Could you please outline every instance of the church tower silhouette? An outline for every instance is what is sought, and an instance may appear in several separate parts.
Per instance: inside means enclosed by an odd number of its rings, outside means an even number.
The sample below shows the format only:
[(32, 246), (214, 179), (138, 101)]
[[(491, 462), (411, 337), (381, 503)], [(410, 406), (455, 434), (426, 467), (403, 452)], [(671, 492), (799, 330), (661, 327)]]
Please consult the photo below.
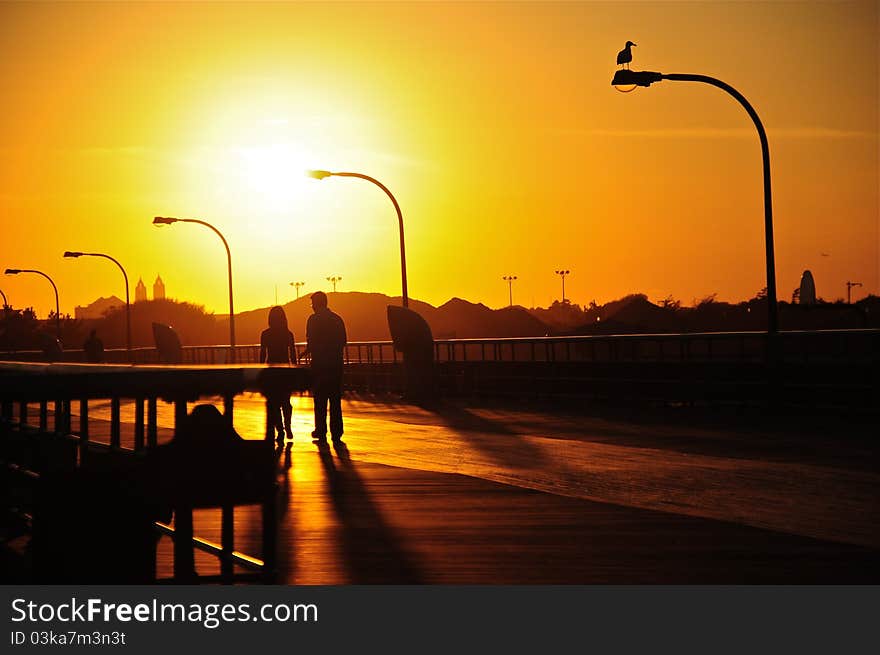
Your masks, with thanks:
[(160, 276), (157, 276), (156, 280), (153, 286), (153, 296), (154, 300), (164, 299), (166, 295), (164, 282), (162, 281)]

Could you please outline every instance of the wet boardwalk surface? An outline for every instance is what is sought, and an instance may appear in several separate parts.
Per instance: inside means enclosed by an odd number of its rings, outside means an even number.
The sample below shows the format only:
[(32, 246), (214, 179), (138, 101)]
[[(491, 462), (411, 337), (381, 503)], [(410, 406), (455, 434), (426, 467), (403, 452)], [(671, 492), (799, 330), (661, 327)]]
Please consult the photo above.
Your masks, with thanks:
[[(291, 584), (410, 583), (850, 583), (880, 582), (880, 538), (877, 527), (878, 449), (866, 433), (835, 434), (834, 423), (802, 433), (790, 426), (717, 427), (718, 421), (695, 422), (686, 414), (669, 421), (670, 415), (628, 417), (522, 409), (474, 408), (453, 403), (428, 410), (382, 398), (347, 399), (345, 448), (317, 447), (311, 440), (311, 398), (295, 397), (295, 442), (279, 459), (279, 582)], [(236, 399), (234, 426), (244, 438), (262, 438), (265, 421), (262, 398), (246, 395)], [(236, 550), (258, 556), (261, 521), (259, 507), (238, 507), (235, 514)], [(195, 535), (220, 542), (220, 510), (198, 510), (195, 514)], [(170, 540), (162, 538), (158, 558), (159, 576), (171, 576), (173, 561)], [(197, 552), (196, 561), (199, 574), (219, 573), (217, 558)], [(97, 402), (91, 408), (93, 438), (101, 440), (103, 407)], [(167, 429), (173, 425), (171, 406), (160, 408), (159, 425)], [(159, 440), (171, 435), (163, 428)]]

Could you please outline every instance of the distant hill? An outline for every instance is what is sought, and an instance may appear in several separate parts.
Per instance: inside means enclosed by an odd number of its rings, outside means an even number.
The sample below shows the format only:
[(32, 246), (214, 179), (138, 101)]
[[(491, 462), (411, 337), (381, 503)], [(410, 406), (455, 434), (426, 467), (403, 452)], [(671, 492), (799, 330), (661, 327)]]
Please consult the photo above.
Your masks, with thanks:
[[(458, 298), (454, 298), (438, 308), (418, 300), (410, 299), (410, 308), (417, 312), (429, 323), (436, 338), (465, 338), (531, 336), (541, 336), (547, 333), (547, 327), (521, 307), (493, 310), (481, 304), (474, 304)], [(388, 305), (401, 305), (401, 298), (377, 293), (351, 292), (328, 293), (330, 308), (345, 320), (349, 341), (391, 340), (385, 311)], [(267, 307), (236, 315), (236, 334), (238, 343), (258, 343), (261, 332), (267, 327), (268, 311)], [(308, 316), (312, 313), (310, 299), (304, 297), (283, 305), (290, 328), (299, 342), (305, 340), (305, 327)], [(218, 323), (227, 324), (227, 319), (218, 317)]]
[[(437, 339), (462, 338), (499, 338), (553, 335), (762, 330), (766, 328), (766, 299), (758, 297), (735, 304), (715, 301), (712, 296), (692, 307), (684, 307), (670, 299), (655, 305), (643, 294), (632, 294), (603, 305), (592, 303), (586, 309), (574, 304), (556, 302), (548, 308), (527, 309), (517, 306), (494, 310), (456, 297), (438, 307), (416, 300), (410, 300), (410, 307), (425, 318)], [(162, 299), (132, 304), (132, 338), (134, 346), (153, 346), (151, 323), (156, 321), (172, 325), (178, 332), (184, 345), (211, 345), (228, 343), (228, 317), (207, 313), (202, 306)], [(821, 302), (811, 306), (779, 303), (779, 329), (796, 330), (880, 327), (880, 297), (869, 296), (851, 305)], [(350, 341), (391, 340), (385, 311), (388, 304), (399, 305), (402, 299), (377, 293), (340, 292), (328, 294), (331, 308), (345, 319)], [(102, 318), (63, 322), (65, 347), (79, 347), (91, 328), (97, 329), (107, 348), (125, 346), (125, 314), (123, 306), (108, 310)], [(239, 345), (259, 343), (260, 334), (267, 325), (269, 307), (236, 314), (236, 340)], [(298, 341), (304, 341), (306, 321), (312, 312), (309, 296), (284, 304), (290, 327)], [(10, 342), (29, 342), (23, 334), (13, 338), (17, 328), (11, 324), (0, 326), (0, 342), (4, 333)], [(24, 332), (34, 331), (33, 325)]]
[(435, 338), (471, 338), (544, 336), (548, 331), (548, 327), (524, 308), (516, 306), (493, 310), (482, 304), (475, 304), (459, 298), (453, 298), (424, 316), (432, 328)]
[(85, 306), (76, 306), (74, 314), (76, 319), (97, 319), (101, 318), (110, 311), (124, 306), (124, 301), (112, 294), (109, 298), (100, 297), (89, 305)]

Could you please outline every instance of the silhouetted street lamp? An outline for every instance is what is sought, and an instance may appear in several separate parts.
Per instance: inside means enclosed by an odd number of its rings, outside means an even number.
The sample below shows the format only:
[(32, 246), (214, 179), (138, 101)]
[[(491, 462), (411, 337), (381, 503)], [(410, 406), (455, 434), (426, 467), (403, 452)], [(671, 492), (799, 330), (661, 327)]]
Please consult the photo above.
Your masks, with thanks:
[(83, 256), (92, 256), (105, 258), (115, 263), (121, 271), (124, 277), (125, 288), (126, 316), (126, 348), (130, 357), (131, 345), (131, 327), (130, 306), (129, 283), (126, 271), (119, 261), (108, 255), (100, 253), (89, 253), (74, 251), (66, 251), (63, 256), (66, 258), (77, 258)]
[(332, 277), (327, 277), (326, 280), (332, 283), (334, 294), (336, 291), (336, 286), (337, 282), (341, 281), (343, 277), (339, 276), (330, 276)]
[(409, 303), (408, 295), (406, 265), (404, 230), (402, 214), (399, 204), (389, 189), (377, 180), (364, 174), (348, 172), (333, 172), (321, 170), (312, 170), (307, 172), (309, 176), (319, 180), (332, 176), (343, 177), (353, 177), (363, 179), (373, 183), (384, 191), (391, 200), (396, 211), (399, 223), (400, 258), (401, 262), (402, 290), (402, 303), (404, 307), (408, 307)]
[(565, 296), (565, 276), (570, 275), (570, 270), (559, 269), (555, 271), (556, 274), (561, 276), (562, 282), (562, 301), (563, 305), (566, 301)]
[(296, 299), (299, 299), (299, 293), (300, 287), (304, 286), (304, 282), (298, 281), (300, 282), (290, 282), (291, 286), (295, 287), (296, 293)]
[(196, 219), (183, 219), (171, 217), (157, 217), (153, 219), (153, 224), (159, 226), (172, 224), (176, 222), (195, 223), (207, 227), (217, 234), (223, 243), (227, 253), (228, 275), (229, 311), (230, 329), (230, 344), (231, 350), (230, 361), (234, 363), (235, 357), (235, 340), (234, 317), (232, 270), (231, 253), (227, 241), (219, 230), (207, 222)]
[(3, 300), (3, 307), (5, 310), (8, 306), (8, 303), (7, 298), (5, 294), (1, 289), (0, 292), (0, 296), (2, 296)]
[(52, 279), (46, 274), (40, 271), (31, 269), (13, 269), (9, 268), (5, 270), (5, 275), (16, 275), (22, 273), (32, 273), (40, 275), (44, 277), (49, 281), (53, 288), (55, 296), (56, 312), (56, 333), (59, 340), (61, 339), (61, 333), (60, 314), (58, 292), (57, 287)]
[(778, 329), (777, 302), (773, 237), (771, 184), (769, 146), (765, 130), (755, 110), (742, 94), (724, 82), (708, 76), (695, 74), (666, 74), (650, 71), (634, 71), (627, 69), (618, 69), (615, 74), (611, 83), (615, 87), (621, 86), (646, 87), (663, 80), (700, 82), (709, 84), (725, 91), (736, 99), (745, 109), (753, 121), (758, 133), (762, 150), (764, 190), (765, 240), (768, 313), (768, 333), (775, 334)]
[(851, 299), (851, 289), (854, 287), (861, 287), (864, 285), (860, 282), (856, 282), (846, 281), (847, 291), (847, 304), (852, 304)]
[(517, 276), (513, 275), (506, 275), (501, 278), (508, 283), (509, 289), (509, 306), (513, 307), (512, 306), (512, 287), (513, 281), (518, 280)]

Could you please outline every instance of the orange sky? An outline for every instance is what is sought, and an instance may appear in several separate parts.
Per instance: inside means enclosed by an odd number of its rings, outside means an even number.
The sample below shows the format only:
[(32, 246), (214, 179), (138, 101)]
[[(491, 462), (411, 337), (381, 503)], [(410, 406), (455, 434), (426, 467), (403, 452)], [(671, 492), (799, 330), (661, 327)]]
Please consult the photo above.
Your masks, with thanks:
[[(198, 225), (151, 226), (154, 214), (202, 218), (222, 230), (232, 246), (237, 311), (253, 308), (293, 297), (289, 281), (306, 281), (305, 292), (328, 287), (326, 276), (341, 275), (340, 289), (400, 294), (397, 226), (392, 206), (380, 190), (356, 179), (306, 180), (302, 168), (363, 171), (385, 182), (398, 197), (406, 220), (410, 296), (438, 304), (455, 295), (497, 307), (508, 303), (504, 274), (516, 274), (514, 302), (545, 306), (560, 294), (555, 268), (569, 268), (566, 293), (573, 302), (606, 301), (634, 291), (691, 302), (714, 292), (727, 301), (751, 297), (765, 284), (760, 148), (749, 118), (732, 98), (710, 86), (669, 81), (622, 95), (609, 86), (616, 54), (628, 38), (636, 42), (634, 68), (714, 75), (735, 86), (751, 100), (767, 127), (771, 146), (779, 297), (788, 301), (805, 267), (814, 271), (819, 296), (844, 297), (846, 279), (864, 282), (854, 298), (880, 288), (878, 212), (878, 3), (543, 3), (227, 4), (0, 4), (0, 217), (0, 267), (39, 268), (56, 279), (64, 313), (103, 295), (123, 295), (121, 277), (110, 262), (98, 259), (62, 260), (66, 249), (106, 252), (124, 263), (133, 285), (162, 275), (170, 295), (226, 312), (225, 255), (217, 237)], [(14, 306), (33, 305), (42, 316), (54, 302), (50, 286), (38, 276), (0, 277), (0, 286)]]

